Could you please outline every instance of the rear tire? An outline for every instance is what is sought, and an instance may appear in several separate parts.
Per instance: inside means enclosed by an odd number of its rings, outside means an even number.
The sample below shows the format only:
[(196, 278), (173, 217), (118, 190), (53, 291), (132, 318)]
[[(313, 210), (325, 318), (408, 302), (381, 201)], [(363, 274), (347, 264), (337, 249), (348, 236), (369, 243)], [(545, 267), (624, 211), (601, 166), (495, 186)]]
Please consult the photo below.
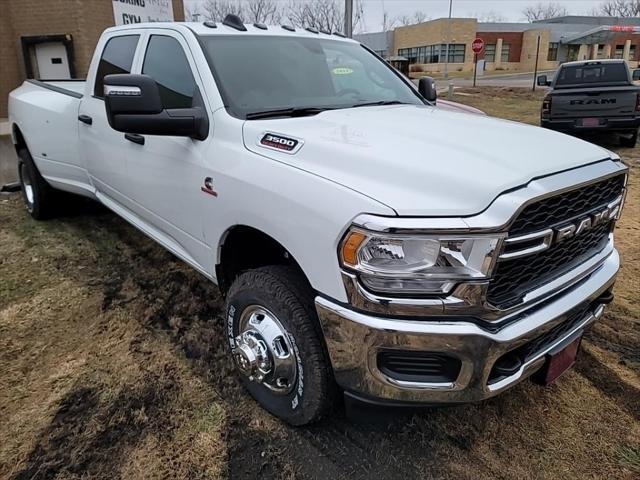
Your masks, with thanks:
[(26, 148), (18, 150), (19, 163), (18, 161), (18, 169), (23, 201), (28, 212), (35, 220), (43, 220), (48, 219), (54, 216), (56, 191), (46, 182), (39, 172), (31, 156)]
[(631, 133), (633, 134), (629, 137), (621, 136), (620, 138), (620, 142), (621, 146), (629, 148), (634, 148), (636, 145), (638, 138), (638, 130), (635, 131)]
[[(272, 414), (293, 425), (304, 425), (318, 420), (332, 408), (335, 396), (335, 386), (332, 371), (313, 304), (313, 293), (305, 278), (294, 269), (286, 266), (267, 266), (243, 273), (232, 283), (227, 296), (227, 330), (231, 353), (244, 385), (257, 402)], [(267, 368), (255, 370), (264, 358)], [(258, 356), (255, 364), (250, 362), (255, 352)], [(265, 346), (268, 352), (263, 354)], [(256, 345), (253, 351), (251, 345)]]

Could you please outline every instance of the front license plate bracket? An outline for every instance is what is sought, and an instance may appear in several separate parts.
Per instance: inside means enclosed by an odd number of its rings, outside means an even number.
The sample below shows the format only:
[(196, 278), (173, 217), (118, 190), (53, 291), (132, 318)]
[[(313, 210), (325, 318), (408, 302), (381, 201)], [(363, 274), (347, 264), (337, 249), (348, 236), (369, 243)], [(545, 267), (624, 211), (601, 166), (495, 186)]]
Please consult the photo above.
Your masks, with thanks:
[(575, 363), (579, 352), (584, 331), (581, 330), (575, 333), (553, 349), (547, 353), (545, 362), (542, 368), (534, 375), (533, 379), (535, 382), (545, 386), (551, 384), (567, 371), (571, 369)]

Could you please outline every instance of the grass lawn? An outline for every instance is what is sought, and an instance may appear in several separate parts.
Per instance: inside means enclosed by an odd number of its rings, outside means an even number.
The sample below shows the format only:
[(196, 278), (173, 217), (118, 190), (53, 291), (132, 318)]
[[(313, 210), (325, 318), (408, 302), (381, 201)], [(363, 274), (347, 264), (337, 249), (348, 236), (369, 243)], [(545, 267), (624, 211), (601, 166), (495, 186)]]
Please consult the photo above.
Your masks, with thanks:
[[(226, 353), (222, 301), (213, 285), (116, 216), (96, 206), (77, 201), (66, 217), (46, 222), (29, 220), (17, 195), (0, 198), (0, 479), (167, 478), (295, 479), (450, 478), (462, 479), (593, 478), (638, 479), (640, 470), (640, 150), (614, 147), (631, 167), (627, 205), (615, 237), (625, 263), (615, 289), (616, 301), (602, 320), (588, 333), (578, 365), (550, 387), (544, 389), (527, 382), (492, 400), (478, 404), (426, 410), (379, 423), (355, 423), (344, 418), (342, 410), (320, 424), (304, 429), (289, 428), (264, 412), (240, 387)], [(524, 90), (484, 88), (462, 90), (453, 100), (476, 106), (495, 116), (536, 124), (541, 96)]]

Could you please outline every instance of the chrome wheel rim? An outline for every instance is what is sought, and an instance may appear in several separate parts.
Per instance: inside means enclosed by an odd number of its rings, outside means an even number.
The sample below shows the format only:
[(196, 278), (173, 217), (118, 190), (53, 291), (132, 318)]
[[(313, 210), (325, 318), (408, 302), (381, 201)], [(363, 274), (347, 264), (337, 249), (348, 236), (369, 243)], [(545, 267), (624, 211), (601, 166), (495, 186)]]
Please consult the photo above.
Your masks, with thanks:
[(233, 356), (236, 364), (241, 373), (249, 380), (262, 385), (278, 395), (285, 395), (291, 392), (294, 388), (297, 375), (296, 355), (289, 335), (275, 315), (264, 307), (257, 305), (248, 306), (242, 313), (239, 322), (239, 332), (235, 339), (235, 347), (233, 351)]
[(22, 184), (22, 188), (24, 195), (25, 200), (27, 204), (27, 208), (30, 209), (33, 207), (34, 199), (34, 189), (27, 171), (26, 166), (23, 162), (20, 168), (20, 176)]

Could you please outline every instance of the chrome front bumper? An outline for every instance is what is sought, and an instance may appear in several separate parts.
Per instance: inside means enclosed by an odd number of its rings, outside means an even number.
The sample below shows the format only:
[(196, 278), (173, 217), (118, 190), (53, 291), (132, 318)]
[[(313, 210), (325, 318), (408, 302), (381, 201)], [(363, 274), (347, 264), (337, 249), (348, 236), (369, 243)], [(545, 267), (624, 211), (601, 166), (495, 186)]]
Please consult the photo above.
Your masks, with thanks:
[[(598, 298), (613, 286), (620, 261), (615, 248), (602, 264), (578, 284), (552, 300), (532, 308), (501, 329), (483, 328), (482, 324), (469, 321), (453, 321), (442, 316), (425, 316), (418, 320), (411, 320), (367, 315), (337, 304), (323, 297), (316, 297), (316, 307), (328, 348), (337, 383), (346, 390), (363, 396), (392, 401), (433, 403), (454, 403), (476, 401), (492, 397), (528, 377), (542, 366), (548, 352), (578, 332), (586, 329), (604, 312), (604, 306), (597, 303)], [(378, 369), (377, 357), (380, 350), (395, 350), (445, 353), (460, 360), (461, 368), (456, 380), (449, 383), (406, 382), (392, 378)], [(489, 383), (489, 376), (496, 360), (506, 353), (537, 338), (565, 321), (570, 311), (585, 303), (592, 306), (580, 321), (525, 361), (517, 372), (496, 382)]]

